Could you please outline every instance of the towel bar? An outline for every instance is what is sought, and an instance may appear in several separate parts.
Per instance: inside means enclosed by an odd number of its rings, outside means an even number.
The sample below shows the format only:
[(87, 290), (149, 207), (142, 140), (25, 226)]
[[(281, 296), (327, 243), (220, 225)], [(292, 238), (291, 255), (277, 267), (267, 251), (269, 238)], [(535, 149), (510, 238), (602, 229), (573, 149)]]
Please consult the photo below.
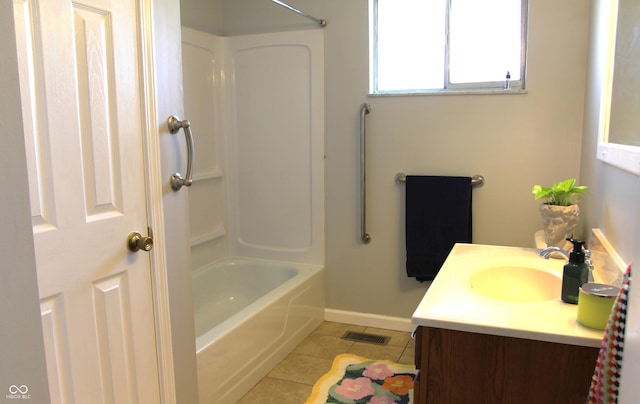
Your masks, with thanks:
[[(483, 186), (485, 182), (485, 178), (481, 175), (474, 175), (472, 178), (471, 183), (473, 188), (478, 188)], [(406, 174), (401, 172), (400, 172), (396, 174), (394, 178), (396, 183), (405, 183), (406, 181)]]

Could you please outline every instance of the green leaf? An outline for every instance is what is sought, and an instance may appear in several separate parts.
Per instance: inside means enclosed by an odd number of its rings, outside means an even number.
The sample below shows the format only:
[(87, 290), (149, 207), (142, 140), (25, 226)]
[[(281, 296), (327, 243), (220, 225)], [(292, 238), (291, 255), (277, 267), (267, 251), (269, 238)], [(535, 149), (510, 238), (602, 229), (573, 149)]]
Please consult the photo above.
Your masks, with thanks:
[(352, 371), (356, 371), (361, 370), (373, 363), (375, 363), (375, 361), (368, 361), (364, 362), (361, 362), (353, 364), (348, 365), (346, 368), (346, 372)]
[(544, 187), (539, 185), (535, 185), (532, 190), (535, 200), (540, 199), (546, 199), (548, 204), (552, 205), (567, 206), (571, 204), (571, 198), (575, 195), (582, 194), (589, 187), (585, 186), (575, 186), (576, 178), (571, 178), (558, 183), (554, 183), (552, 187)]
[(400, 396), (396, 395), (390, 391), (383, 388), (382, 385), (377, 384), (373, 384), (374, 388), (374, 392), (375, 391), (373, 396), (376, 397), (387, 396), (396, 401), (400, 400)]

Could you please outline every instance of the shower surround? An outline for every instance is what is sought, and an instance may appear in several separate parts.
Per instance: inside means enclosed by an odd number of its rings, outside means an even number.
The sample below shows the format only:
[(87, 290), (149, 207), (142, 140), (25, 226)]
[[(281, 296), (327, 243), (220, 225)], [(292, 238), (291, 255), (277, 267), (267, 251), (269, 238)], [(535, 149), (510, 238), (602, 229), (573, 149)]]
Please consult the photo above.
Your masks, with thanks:
[[(199, 396), (202, 403), (230, 402), (239, 398), (264, 376), (323, 320), (324, 310), (324, 31), (316, 30), (229, 37), (219, 37), (183, 27), (183, 69), (186, 118), (191, 121), (196, 146), (195, 155), (194, 183), (189, 190), (194, 300), (196, 315)], [(223, 315), (236, 300), (246, 301), (238, 309)], [(272, 287), (257, 292), (257, 287), (270, 283)]]

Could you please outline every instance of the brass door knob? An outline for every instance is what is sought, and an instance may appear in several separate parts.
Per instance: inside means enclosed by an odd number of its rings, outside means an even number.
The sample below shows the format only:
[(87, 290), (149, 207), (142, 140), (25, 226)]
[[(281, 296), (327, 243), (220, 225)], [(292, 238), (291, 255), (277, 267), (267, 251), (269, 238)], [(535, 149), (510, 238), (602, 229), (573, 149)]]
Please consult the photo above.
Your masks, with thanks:
[(140, 250), (148, 252), (153, 248), (153, 239), (151, 236), (145, 237), (137, 232), (133, 232), (129, 234), (127, 239), (128, 243), (128, 247), (131, 252), (136, 252)]

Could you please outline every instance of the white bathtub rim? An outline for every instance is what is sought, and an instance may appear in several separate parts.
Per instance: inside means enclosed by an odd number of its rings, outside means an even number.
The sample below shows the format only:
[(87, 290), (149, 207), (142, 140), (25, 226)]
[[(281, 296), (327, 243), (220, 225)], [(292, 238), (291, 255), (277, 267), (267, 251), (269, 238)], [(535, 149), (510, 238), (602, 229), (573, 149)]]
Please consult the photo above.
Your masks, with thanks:
[(193, 274), (206, 269), (206, 268), (222, 264), (233, 265), (237, 263), (247, 262), (251, 262), (265, 264), (272, 266), (280, 267), (284, 266), (289, 267), (316, 269), (321, 269), (325, 266), (321, 264), (312, 264), (303, 262), (279, 260), (264, 258), (260, 258), (240, 256), (228, 256), (221, 259), (207, 263), (193, 270)]
[(314, 275), (325, 268), (320, 265), (294, 263), (290, 262), (239, 257), (229, 257), (200, 267), (196, 271), (206, 270), (209, 267), (221, 264), (232, 265), (239, 262), (253, 262), (281, 267), (283, 266), (295, 268), (297, 272), (294, 276), (259, 298), (213, 328), (196, 338), (196, 354), (202, 351), (236, 328), (242, 323), (258, 314), (261, 308), (270, 305), (296, 286), (302, 284)]
[[(302, 280), (302, 275), (298, 275), (299, 283), (290, 283), (290, 288), (284, 290), (280, 296), (276, 296), (276, 300), (256, 309), (254, 313), (244, 316), (240, 311), (233, 316), (240, 321), (227, 332), (220, 331), (219, 339), (197, 353), (199, 394), (201, 403), (224, 404), (237, 401), (255, 384), (264, 377), (292, 350), (323, 321), (325, 304), (324, 293), (324, 269), (317, 268), (302, 272), (313, 272), (308, 279)], [(260, 329), (266, 325), (266, 334), (256, 334), (256, 326)], [(213, 330), (220, 330), (217, 325)]]

